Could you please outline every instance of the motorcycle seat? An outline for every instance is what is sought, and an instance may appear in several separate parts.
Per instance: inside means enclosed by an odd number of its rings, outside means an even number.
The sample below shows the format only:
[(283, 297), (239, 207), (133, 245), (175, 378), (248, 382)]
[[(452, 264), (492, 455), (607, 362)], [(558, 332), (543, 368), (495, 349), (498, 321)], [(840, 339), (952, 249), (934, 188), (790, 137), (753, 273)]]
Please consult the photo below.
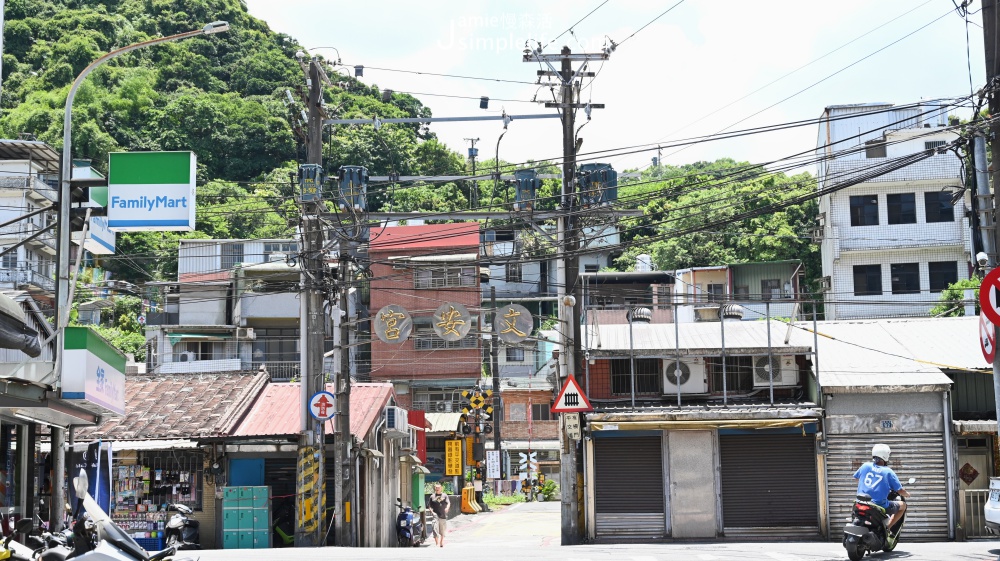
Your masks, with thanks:
[(870, 502), (872, 499), (870, 495), (868, 494), (858, 494), (857, 496), (857, 500), (859, 501), (866, 502)]

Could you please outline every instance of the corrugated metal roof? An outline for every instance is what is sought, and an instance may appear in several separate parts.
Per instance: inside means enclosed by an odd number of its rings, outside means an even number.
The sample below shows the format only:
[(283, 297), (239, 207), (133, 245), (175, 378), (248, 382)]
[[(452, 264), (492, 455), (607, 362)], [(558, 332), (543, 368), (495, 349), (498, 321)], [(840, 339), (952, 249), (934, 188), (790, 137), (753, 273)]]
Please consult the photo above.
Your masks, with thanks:
[(457, 430), (462, 417), (462, 413), (447, 413), (425, 412), (425, 420), (431, 425), (428, 431), (433, 432), (449, 432)]
[[(233, 436), (279, 436), (294, 435), (301, 432), (300, 405), (300, 384), (296, 382), (268, 384), (245, 418), (233, 432)], [(351, 433), (359, 438), (364, 438), (371, 429), (394, 394), (392, 383), (353, 383), (351, 387)], [(335, 392), (335, 384), (326, 384), (327, 391)]]
[[(649, 324), (635, 323), (633, 327), (634, 347), (630, 344), (630, 328), (629, 324), (601, 325), (589, 331), (591, 354), (620, 356), (634, 349), (637, 356), (648, 356), (671, 355), (678, 346), (675, 342), (675, 324)], [(680, 354), (696, 356), (717, 354), (716, 350), (722, 348), (723, 327), (720, 322), (680, 323), (679, 330), (679, 342)], [(765, 321), (726, 321), (725, 326), (725, 348), (733, 351), (744, 350), (763, 350), (766, 354), (768, 325)], [(813, 345), (795, 341), (788, 345), (783, 344), (787, 326), (779, 322), (770, 322), (772, 347), (777, 354), (799, 354), (811, 352)]]
[(370, 253), (404, 249), (461, 248), (478, 248), (480, 243), (479, 234), (479, 223), (470, 223), (432, 224), (408, 226), (397, 226), (381, 228), (373, 228), (371, 232)]

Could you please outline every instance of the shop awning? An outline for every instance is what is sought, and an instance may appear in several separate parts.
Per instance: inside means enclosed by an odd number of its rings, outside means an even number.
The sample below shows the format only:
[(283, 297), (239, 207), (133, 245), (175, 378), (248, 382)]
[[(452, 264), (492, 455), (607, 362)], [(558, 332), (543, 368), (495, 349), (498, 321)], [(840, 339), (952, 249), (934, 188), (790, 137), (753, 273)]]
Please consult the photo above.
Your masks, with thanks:
[(227, 340), (232, 338), (232, 333), (168, 333), (167, 336), (171, 344), (174, 345), (183, 340), (203, 340), (212, 341)]
[[(112, 444), (112, 451), (153, 451), (187, 449), (193, 449), (198, 447), (197, 441), (186, 439), (172, 439), (168, 440), (104, 440)], [(51, 451), (51, 445), (48, 441), (40, 444), (42, 453)], [(83, 445), (87, 443), (75, 443), (78, 445)]]

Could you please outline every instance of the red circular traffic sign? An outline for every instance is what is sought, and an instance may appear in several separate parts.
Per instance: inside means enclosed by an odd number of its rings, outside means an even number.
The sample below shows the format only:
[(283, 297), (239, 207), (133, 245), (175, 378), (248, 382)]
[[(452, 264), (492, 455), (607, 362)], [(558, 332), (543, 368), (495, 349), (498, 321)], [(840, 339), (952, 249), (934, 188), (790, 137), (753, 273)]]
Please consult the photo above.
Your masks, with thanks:
[(1000, 268), (995, 268), (987, 274), (981, 283), (979, 297), (981, 312), (995, 325), (1000, 325), (1000, 301), (998, 301), (998, 291), (1000, 291)]
[(994, 326), (984, 314), (980, 314), (979, 335), (981, 350), (987, 363), (992, 363), (995, 357), (996, 351), (995, 330)]

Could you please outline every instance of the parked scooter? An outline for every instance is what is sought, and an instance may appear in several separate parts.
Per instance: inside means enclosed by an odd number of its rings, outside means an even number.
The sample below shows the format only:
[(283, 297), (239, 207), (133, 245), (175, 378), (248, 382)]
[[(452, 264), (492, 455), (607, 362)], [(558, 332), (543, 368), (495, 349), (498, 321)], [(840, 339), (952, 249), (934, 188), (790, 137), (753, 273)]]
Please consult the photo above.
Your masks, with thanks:
[[(898, 519), (892, 528), (888, 527), (889, 516), (883, 508), (871, 501), (871, 496), (866, 494), (859, 494), (853, 507), (851, 522), (845, 526), (843, 544), (851, 561), (858, 561), (864, 557), (867, 552), (892, 551), (897, 545), (905, 519), (905, 513)], [(894, 492), (890, 492), (887, 500), (906, 500)], [(917, 480), (910, 478), (908, 483), (912, 484)]]
[(424, 541), (423, 528), (423, 524), (419, 515), (409, 506), (403, 506), (401, 499), (397, 498), (397, 507), (400, 511), (396, 520), (396, 532), (398, 545), (402, 547), (417, 547)]
[(173, 547), (179, 550), (201, 549), (200, 538), (199, 522), (187, 517), (195, 511), (188, 506), (181, 504), (170, 504), (166, 509), (177, 511), (166, 524), (165, 533), (165, 543), (167, 547)]

